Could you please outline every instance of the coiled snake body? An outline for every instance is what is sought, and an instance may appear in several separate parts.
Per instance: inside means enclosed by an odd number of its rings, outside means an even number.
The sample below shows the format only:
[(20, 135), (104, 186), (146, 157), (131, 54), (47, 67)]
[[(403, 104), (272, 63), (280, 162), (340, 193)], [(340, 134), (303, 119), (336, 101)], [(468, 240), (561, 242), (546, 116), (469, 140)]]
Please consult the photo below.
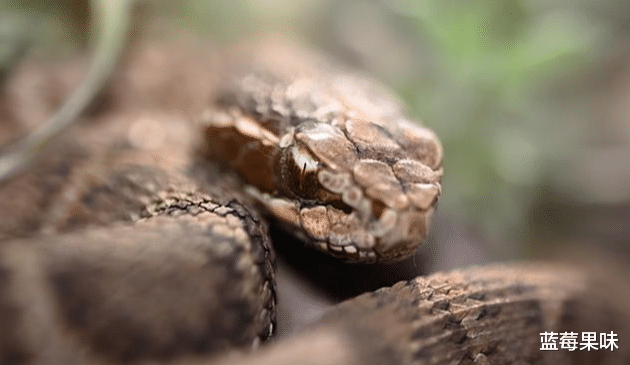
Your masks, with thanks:
[[(255, 347), (274, 332), (276, 295), (272, 251), (266, 225), (255, 207), (311, 247), (347, 261), (390, 261), (410, 256), (425, 237), (441, 191), (442, 148), (434, 133), (407, 118), (398, 101), (378, 84), (334, 66), (320, 56), (274, 44), (264, 44), (253, 51), (245, 66), (230, 64), (234, 76), (219, 83), (214, 104), (193, 123), (166, 107), (171, 99), (183, 98), (187, 106), (199, 106), (206, 101), (185, 96), (189, 84), (160, 75), (153, 89), (134, 79), (145, 65), (127, 65), (113, 85), (109, 103), (90, 117), (91, 123), (78, 128), (30, 171), (0, 188), (2, 214), (0, 252), (0, 364), (166, 363), (171, 364), (251, 363), (375, 364), (500, 363), (579, 363), (585, 359), (621, 363), (628, 358), (628, 349), (590, 354), (544, 353), (537, 348), (540, 332), (556, 330), (602, 330), (628, 333), (626, 304), (614, 300), (600, 282), (574, 269), (551, 266), (498, 266), (417, 278), (342, 303), (306, 330), (253, 356), (210, 357), (235, 346)], [(173, 65), (188, 67), (173, 51), (166, 51), (164, 71)], [(218, 169), (207, 164), (208, 157), (223, 165)], [(604, 319), (596, 325), (586, 319), (597, 316)]]

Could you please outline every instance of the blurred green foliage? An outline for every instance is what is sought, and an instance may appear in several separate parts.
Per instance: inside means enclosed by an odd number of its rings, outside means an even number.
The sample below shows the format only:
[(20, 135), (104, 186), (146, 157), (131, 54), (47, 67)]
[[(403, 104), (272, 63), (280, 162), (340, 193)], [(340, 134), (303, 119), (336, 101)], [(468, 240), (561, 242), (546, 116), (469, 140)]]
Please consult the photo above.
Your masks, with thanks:
[(88, 14), (89, 2), (85, 0), (44, 1), (40, 0), (0, 0), (0, 13), (5, 21), (2, 22), (4, 27), (10, 27), (14, 29), (14, 35), (21, 33), (20, 37), (27, 37), (32, 48), (36, 52), (48, 54), (65, 54), (85, 47), (90, 37), (90, 23), (91, 19)]
[[(605, 26), (582, 16), (568, 4), (546, 9), (531, 1), (513, 0), (430, 1), (410, 1), (396, 9), (415, 21), (418, 38), (430, 40), (432, 54), (438, 66), (409, 97), (419, 114), (430, 121), (442, 139), (446, 150), (445, 201), (446, 209), (457, 211), (464, 208), (466, 220), (481, 228), (489, 243), (504, 244), (506, 237), (522, 241), (527, 233), (527, 215), (547, 175), (552, 173), (556, 163), (580, 148), (561, 124), (555, 123), (562, 111), (559, 106), (549, 102), (555, 86), (596, 60), (598, 43), (605, 33)], [(581, 126), (573, 125), (577, 132)]]

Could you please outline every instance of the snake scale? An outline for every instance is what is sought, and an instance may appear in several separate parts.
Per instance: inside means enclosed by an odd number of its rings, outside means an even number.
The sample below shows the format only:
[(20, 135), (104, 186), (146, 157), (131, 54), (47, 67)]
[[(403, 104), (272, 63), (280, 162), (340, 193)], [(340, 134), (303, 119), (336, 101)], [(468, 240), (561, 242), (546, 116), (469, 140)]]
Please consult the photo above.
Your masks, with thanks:
[[(179, 45), (135, 48), (93, 111), (32, 168), (0, 187), (0, 364), (518, 364), (629, 363), (630, 353), (623, 338), (629, 334), (627, 289), (616, 287), (607, 274), (557, 265), (495, 265), (419, 277), (342, 302), (317, 321), (292, 336), (250, 353), (225, 352), (236, 347), (256, 348), (275, 332), (276, 293), (274, 255), (265, 218), (297, 238), (292, 242), (350, 262), (394, 261), (411, 255), (426, 236), (441, 190), (442, 148), (434, 133), (408, 119), (398, 99), (369, 78), (346, 70), (309, 51), (268, 42), (225, 57), (248, 62), (216, 61), (214, 56)], [(54, 106), (34, 80), (47, 80), (60, 89), (69, 88), (70, 69), (34, 63), (14, 77), (2, 98), (3, 123), (23, 128), (18, 122)], [(616, 331), (621, 339), (618, 352), (540, 352), (541, 331)], [(213, 95), (210, 108), (191, 118), (208, 104), (208, 95)]]

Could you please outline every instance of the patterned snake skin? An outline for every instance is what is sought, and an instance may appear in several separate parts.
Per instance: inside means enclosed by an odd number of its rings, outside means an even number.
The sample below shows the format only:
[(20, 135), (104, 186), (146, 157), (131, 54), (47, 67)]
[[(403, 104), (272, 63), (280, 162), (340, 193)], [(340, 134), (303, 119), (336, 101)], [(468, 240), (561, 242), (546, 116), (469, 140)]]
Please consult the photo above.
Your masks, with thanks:
[[(308, 51), (267, 43), (225, 57), (248, 62), (217, 61), (213, 50), (181, 40), (170, 46), (144, 45), (135, 49), (93, 111), (26, 172), (0, 187), (0, 364), (564, 364), (593, 363), (626, 364), (630, 361), (630, 299), (627, 286), (617, 284), (607, 270), (543, 265), (496, 265), (415, 278), (351, 299), (331, 308), (322, 318), (287, 339), (261, 346), (276, 330), (276, 287), (273, 250), (264, 216), (296, 238), (288, 244), (306, 246), (346, 261), (376, 262), (397, 260), (412, 254), (425, 237), (441, 191), (442, 147), (433, 132), (407, 119), (398, 101), (383, 87), (363, 76), (349, 72)], [(70, 62), (60, 66), (30, 62), (8, 82), (0, 107), (0, 142), (10, 141), (17, 129), (33, 129), (27, 122), (52, 113), (59, 96), (72, 89), (79, 67)], [(618, 352), (540, 352), (540, 331), (615, 331), (620, 339)], [(243, 354), (242, 350), (262, 347), (259, 351)]]

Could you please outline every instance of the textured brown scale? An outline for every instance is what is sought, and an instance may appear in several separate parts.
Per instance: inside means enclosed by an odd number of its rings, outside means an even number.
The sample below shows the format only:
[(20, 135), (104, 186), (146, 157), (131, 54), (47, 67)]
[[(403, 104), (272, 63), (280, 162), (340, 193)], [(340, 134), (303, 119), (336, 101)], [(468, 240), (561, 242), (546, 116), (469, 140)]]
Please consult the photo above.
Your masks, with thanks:
[(399, 132), (399, 142), (412, 158), (414, 158), (435, 170), (441, 166), (443, 157), (442, 147), (434, 133), (430, 130), (425, 128), (419, 127), (411, 122), (407, 121), (401, 121), (397, 128)]
[(434, 201), (437, 197), (439, 193), (439, 189), (436, 185), (430, 184), (411, 184), (408, 189), (408, 196), (411, 202), (416, 206), (421, 209), (428, 209), (432, 205)]
[(401, 147), (389, 136), (384, 128), (375, 124), (362, 120), (353, 120), (346, 121), (346, 130), (350, 139), (361, 152), (363, 158), (378, 158), (389, 159), (400, 156), (401, 151)]
[(326, 207), (321, 206), (310, 208), (301, 209), (300, 216), (302, 226), (306, 231), (310, 237), (319, 240), (325, 240), (327, 232), (330, 230), (330, 223), (327, 217)]
[[(208, 142), (204, 148), (206, 154), (216, 160), (227, 164), (238, 171), (253, 185), (263, 191), (269, 192), (274, 191), (277, 185), (275, 170), (280, 151), (277, 146), (277, 138), (249, 118), (244, 118), (236, 114), (217, 113), (210, 115), (204, 122), (208, 125), (205, 129), (205, 137)], [(226, 122), (226, 119), (235, 118), (234, 123)]]
[[(231, 164), (258, 192), (253, 195), (269, 215), (289, 224), (288, 229), (315, 248), (352, 261), (386, 261), (410, 255), (427, 235), (429, 223), (441, 190), (442, 148), (434, 133), (409, 120), (400, 101), (386, 88), (368, 77), (350, 73), (319, 56), (304, 50), (290, 49), (280, 45), (267, 44), (253, 50), (248, 63), (234, 63), (233, 76), (222, 84), (224, 88), (210, 114), (232, 115), (234, 120), (205, 121), (207, 138), (206, 144), (216, 144), (210, 137), (224, 140), (207, 156)], [(287, 209), (286, 200), (292, 200), (300, 220), (296, 225), (296, 212)]]
[(295, 205), (290, 202), (285, 200), (277, 199), (267, 205), (267, 209), (278, 219), (282, 221), (296, 226), (299, 225), (299, 213)]
[(296, 137), (297, 140), (304, 143), (323, 163), (335, 170), (348, 171), (356, 164), (358, 159), (355, 147), (338, 128), (324, 123), (313, 123), (307, 122), (300, 125)]
[(355, 180), (366, 189), (366, 193), (384, 203), (391, 208), (400, 209), (404, 209), (408, 204), (408, 200), (404, 193), (398, 181), (394, 175), (391, 169), (387, 164), (373, 160), (362, 160), (354, 165), (353, 170)]
[(392, 166), (392, 170), (398, 179), (411, 183), (438, 183), (441, 176), (441, 171), (435, 171), (426, 165), (414, 160), (404, 159), (397, 162)]
[(270, 173), (269, 165), (272, 164), (273, 159), (276, 149), (271, 146), (258, 145), (258, 144), (253, 143), (241, 150), (244, 152), (235, 167), (250, 181), (255, 182), (254, 185), (263, 191), (274, 191), (276, 184), (274, 175)]

